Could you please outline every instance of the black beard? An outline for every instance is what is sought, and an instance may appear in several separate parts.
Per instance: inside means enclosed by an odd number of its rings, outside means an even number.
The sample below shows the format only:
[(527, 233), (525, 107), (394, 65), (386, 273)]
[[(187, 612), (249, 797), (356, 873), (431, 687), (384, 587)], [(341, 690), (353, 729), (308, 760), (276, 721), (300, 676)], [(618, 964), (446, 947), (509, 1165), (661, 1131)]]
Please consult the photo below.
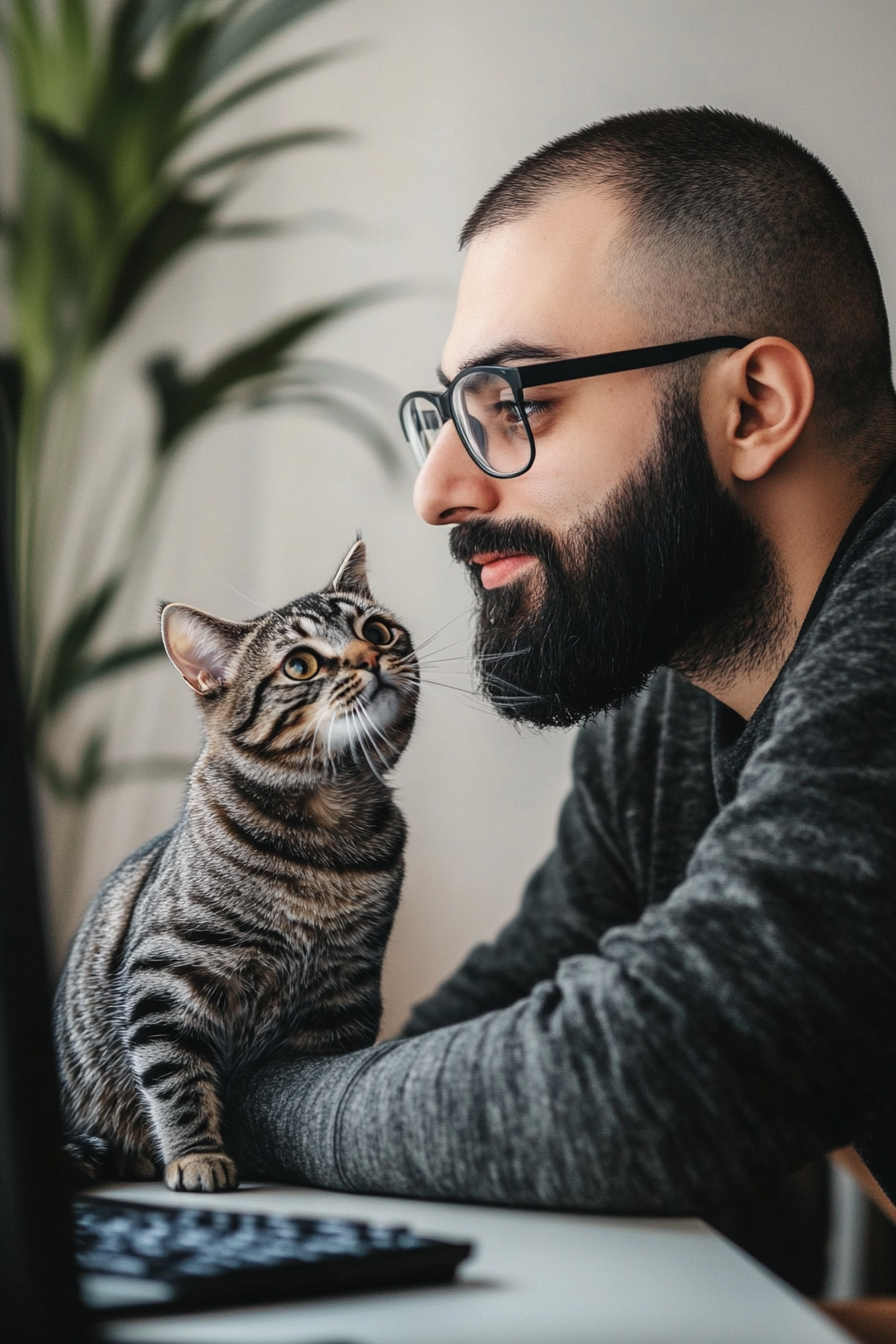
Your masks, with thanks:
[[(670, 392), (661, 410), (657, 439), (637, 466), (611, 491), (597, 512), (558, 538), (535, 521), (475, 519), (455, 526), (449, 543), (454, 559), (468, 564), (479, 605), (474, 651), (481, 687), (502, 716), (538, 727), (570, 726), (615, 706), (640, 691), (656, 668), (670, 665), (696, 681), (711, 676), (721, 685), (743, 672), (769, 666), (792, 629), (788, 588), (772, 544), (716, 478), (711, 463), (695, 393), (679, 387)], [(473, 554), (507, 550), (534, 556), (538, 563), (501, 588), (485, 590)]]

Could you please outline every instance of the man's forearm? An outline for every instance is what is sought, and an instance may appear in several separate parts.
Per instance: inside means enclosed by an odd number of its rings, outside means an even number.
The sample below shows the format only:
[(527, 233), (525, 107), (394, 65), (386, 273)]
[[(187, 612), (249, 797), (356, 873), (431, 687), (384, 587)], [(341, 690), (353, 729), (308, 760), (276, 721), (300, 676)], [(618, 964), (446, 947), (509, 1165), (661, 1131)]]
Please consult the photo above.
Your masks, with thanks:
[[(653, 1006), (625, 983), (617, 968), (597, 958), (577, 958), (564, 966), (556, 984), (546, 984), (513, 1008), (412, 1040), (392, 1042), (350, 1056), (273, 1065), (262, 1071), (231, 1108), (235, 1154), (245, 1174), (343, 1189), (534, 1206), (652, 1214), (708, 1213), (758, 1178), (772, 1178), (842, 1139), (822, 1113), (815, 1124), (806, 1118), (810, 1107), (789, 1105), (763, 1087), (754, 1098), (721, 1059), (704, 1057), (705, 1041), (684, 1039), (671, 1046)], [(595, 994), (593, 971), (614, 982)]]

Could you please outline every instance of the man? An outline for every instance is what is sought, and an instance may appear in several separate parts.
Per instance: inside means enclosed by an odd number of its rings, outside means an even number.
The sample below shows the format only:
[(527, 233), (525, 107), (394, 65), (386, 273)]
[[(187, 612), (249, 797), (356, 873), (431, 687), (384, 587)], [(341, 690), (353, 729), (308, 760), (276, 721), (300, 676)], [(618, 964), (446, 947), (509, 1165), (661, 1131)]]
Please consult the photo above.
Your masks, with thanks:
[(414, 503), (426, 522), (452, 526), (451, 553), (470, 570), (480, 612), (476, 648), (483, 685), (502, 715), (543, 725), (584, 722), (555, 850), (528, 885), (517, 917), (413, 1014), (402, 1039), (342, 1058), (269, 1066), (239, 1102), (234, 1121), (243, 1169), (341, 1188), (603, 1211), (710, 1214), (831, 1149), (855, 1142), (886, 1189), (896, 1190), (892, 1122), (896, 1098), (896, 558), (896, 413), (884, 302), (869, 245), (847, 200), (824, 166), (782, 133), (735, 114), (688, 108), (618, 117), (551, 144), (514, 168), (479, 204), (462, 234), (470, 249), (443, 361), (446, 391), (407, 398), (402, 418), (421, 465)]

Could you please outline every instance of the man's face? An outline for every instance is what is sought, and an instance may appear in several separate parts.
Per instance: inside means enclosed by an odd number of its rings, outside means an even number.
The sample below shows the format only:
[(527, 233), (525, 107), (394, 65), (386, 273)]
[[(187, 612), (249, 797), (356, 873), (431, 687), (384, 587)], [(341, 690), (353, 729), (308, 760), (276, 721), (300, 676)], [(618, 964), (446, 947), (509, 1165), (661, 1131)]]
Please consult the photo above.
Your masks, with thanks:
[[(460, 286), (455, 319), (443, 352), (442, 367), (448, 379), (471, 363), (506, 362), (516, 364), (637, 347), (650, 341), (642, 321), (607, 295), (612, 274), (608, 252), (622, 225), (621, 208), (613, 198), (578, 190), (558, 196), (532, 214), (481, 235), (472, 242)], [(495, 480), (482, 473), (468, 457), (451, 424), (445, 426), (418, 478), (414, 501), (421, 517), (432, 524), (454, 524), (473, 517), (533, 520), (559, 536), (598, 503), (639, 457), (656, 425), (653, 384), (647, 371), (636, 371), (528, 390), (530, 398), (550, 402), (550, 412), (537, 427), (537, 458), (530, 472), (513, 480)], [(521, 567), (504, 566), (482, 572), (483, 583), (490, 588), (510, 579)]]
[[(782, 605), (775, 556), (755, 526), (718, 483), (710, 463), (696, 395), (687, 389), (687, 375), (665, 380), (667, 393), (658, 396), (656, 375), (635, 371), (526, 390), (538, 409), (532, 420), (538, 452), (529, 473), (510, 480), (491, 479), (470, 460), (450, 423), (443, 428), (418, 479), (415, 501), (422, 518), (434, 524), (455, 524), (451, 553), (469, 566), (480, 605), (476, 651), (484, 687), (502, 714), (539, 725), (571, 724), (636, 692), (656, 666), (668, 662), (694, 674), (760, 659)], [(474, 239), (461, 285), (457, 314), (442, 360), (448, 379), (472, 363), (529, 363), (651, 344), (650, 334), (611, 293), (612, 244), (622, 225), (620, 206), (609, 198), (582, 191), (556, 198), (537, 212)]]

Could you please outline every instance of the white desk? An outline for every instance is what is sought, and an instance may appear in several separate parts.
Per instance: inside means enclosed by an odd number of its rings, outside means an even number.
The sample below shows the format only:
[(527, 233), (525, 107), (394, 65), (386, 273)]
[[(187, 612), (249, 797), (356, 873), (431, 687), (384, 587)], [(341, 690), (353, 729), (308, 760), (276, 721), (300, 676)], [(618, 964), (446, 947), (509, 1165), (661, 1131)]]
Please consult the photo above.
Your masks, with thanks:
[(104, 1338), (119, 1344), (376, 1344), (842, 1344), (847, 1337), (748, 1257), (696, 1220), (652, 1220), (538, 1213), (340, 1194), (288, 1187), (255, 1187), (224, 1196), (178, 1196), (158, 1186), (133, 1185), (112, 1187), (107, 1192), (159, 1203), (189, 1201), (207, 1207), (240, 1207), (250, 1211), (297, 1215), (341, 1215), (371, 1221), (408, 1223), (420, 1233), (476, 1241), (479, 1253), (462, 1267), (460, 1281), (450, 1286), (382, 1292), (287, 1305), (233, 1309), (199, 1315), (114, 1322), (104, 1327)]

